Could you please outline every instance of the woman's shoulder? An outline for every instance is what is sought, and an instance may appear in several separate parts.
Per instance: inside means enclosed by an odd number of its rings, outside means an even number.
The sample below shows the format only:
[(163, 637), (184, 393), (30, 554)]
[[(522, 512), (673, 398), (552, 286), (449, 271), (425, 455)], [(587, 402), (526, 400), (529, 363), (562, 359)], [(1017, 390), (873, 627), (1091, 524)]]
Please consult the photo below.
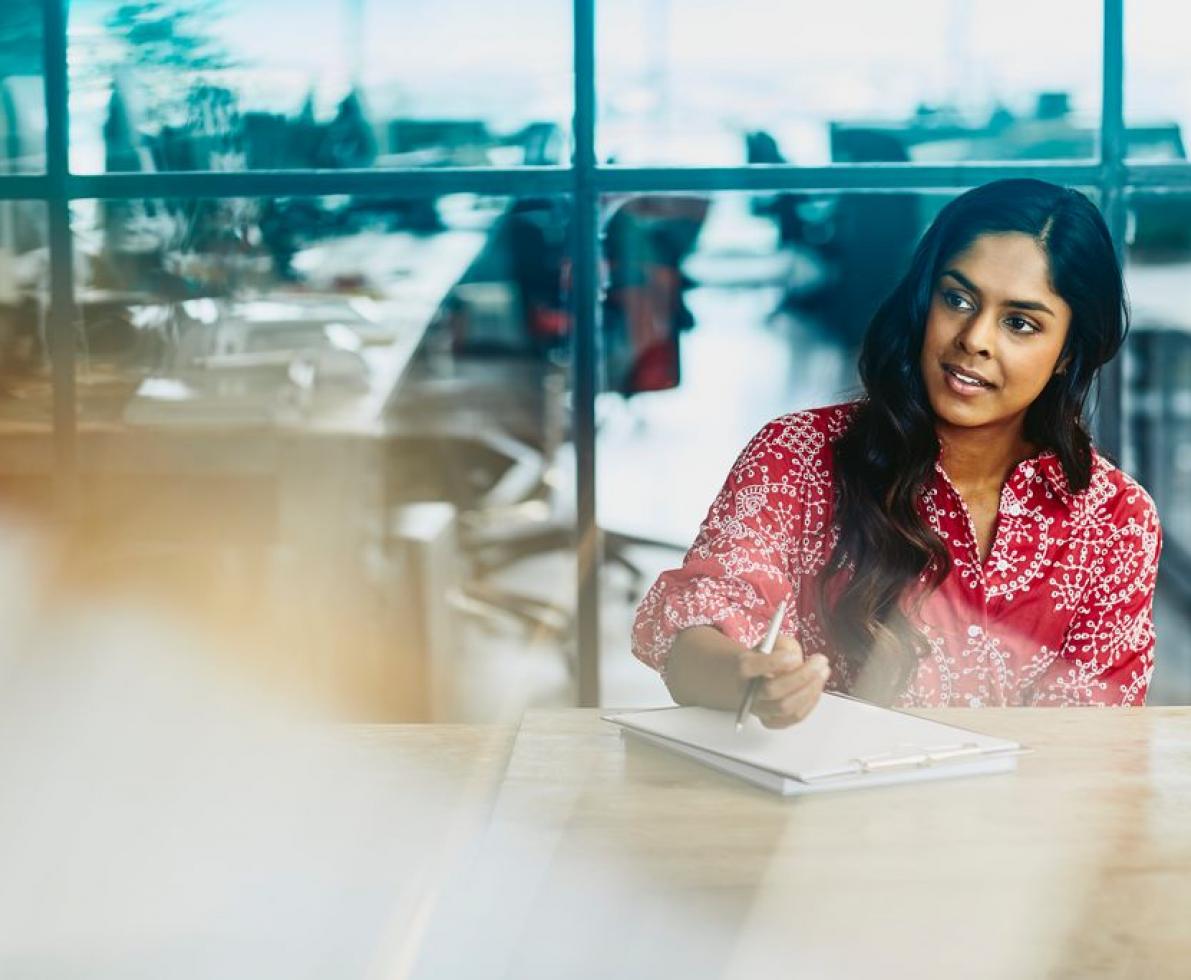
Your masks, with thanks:
[(1081, 491), (1073, 493), (1068, 490), (1061, 468), (1055, 458), (1052, 468), (1054, 484), (1067, 498), (1073, 510), (1084, 520), (1099, 524), (1107, 533), (1130, 524), (1156, 529), (1159, 523), (1157, 509), (1151, 496), (1138, 481), (1094, 449), (1089, 485)]
[(773, 439), (780, 438), (788, 441), (801, 437), (806, 438), (817, 444), (831, 444), (838, 440), (847, 429), (861, 403), (857, 400), (832, 405), (801, 410), (785, 414), (772, 420), (759, 433)]
[(763, 475), (768, 478), (766, 482), (791, 476), (830, 477), (832, 465), (832, 447), (847, 429), (860, 403), (848, 402), (787, 413), (771, 420), (760, 429), (738, 458), (735, 469), (739, 476)]
[(1094, 451), (1092, 477), (1087, 493), (1093, 497), (1104, 512), (1114, 515), (1118, 522), (1133, 520), (1146, 525), (1158, 525), (1157, 507), (1151, 496), (1138, 481), (1105, 457)]

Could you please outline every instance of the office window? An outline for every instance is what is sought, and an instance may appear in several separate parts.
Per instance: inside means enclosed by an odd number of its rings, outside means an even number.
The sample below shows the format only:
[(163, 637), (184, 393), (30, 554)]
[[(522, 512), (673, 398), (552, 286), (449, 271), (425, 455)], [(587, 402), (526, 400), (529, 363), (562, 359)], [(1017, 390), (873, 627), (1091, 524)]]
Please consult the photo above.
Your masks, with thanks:
[(39, 0), (7, 0), (0, 8), (0, 140), (0, 174), (36, 173), (44, 170), (45, 99), (43, 81), (42, 15)]
[(344, 3), (198, 0), (191, 2), (127, 3), (122, 0), (79, 0), (70, 7), (72, 166), (76, 172), (171, 170), (550, 165), (565, 162), (571, 106), (570, 12), (567, 5), (538, 0), (510, 10), (455, 0), (431, 4)]
[(52, 428), (52, 386), (49, 350), (48, 287), (48, 262), (44, 246), (46, 217), (44, 204), (39, 201), (0, 201), (0, 430), (4, 435), (8, 464), (0, 475), (0, 504), (43, 517), (51, 516), (52, 498), (47, 449)]
[(1133, 311), (1133, 323), (1127, 351), (1126, 412), (1129, 426), (1127, 466), (1139, 477), (1154, 497), (1163, 521), (1168, 564), (1187, 568), (1191, 552), (1191, 288), (1191, 198), (1184, 194), (1137, 194), (1132, 197), (1126, 279)]
[(1129, 129), (1128, 156), (1138, 161), (1154, 162), (1183, 160), (1187, 158), (1186, 129), (1191, 120), (1191, 75), (1180, 31), (1174, 27), (1185, 13), (1185, 7), (1176, 0), (1147, 0), (1126, 4), (1124, 104), (1125, 118)]
[[(592, 548), (578, 548), (578, 579), (533, 565), (544, 552), (594, 540), (596, 492), (610, 529), (661, 531), (682, 509), (643, 504), (625, 519), (608, 501), (622, 467), (612, 437), (653, 404), (680, 444), (688, 434), (683, 404), (708, 364), (728, 370), (726, 324), (746, 322), (767, 352), (773, 402), (787, 399), (773, 373), (805, 350), (769, 313), (820, 318), (816, 331), (838, 368), (813, 372), (819, 387), (851, 384), (848, 361), (883, 281), (906, 245), (955, 190), (1001, 176), (1034, 176), (1097, 188), (1115, 237), (1127, 242), (1134, 306), (1149, 305), (1151, 278), (1180, 281), (1181, 225), (1183, 78), (1171, 4), (923, 2), (907, 8), (850, 0), (800, 19), (797, 9), (613, 0), (522, 6), (513, 14), (460, 1), (430, 5), (277, 3), (78, 1), (42, 48), (42, 3), (22, 0), (0, 13), (0, 119), (5, 137), (0, 202), (0, 296), (36, 299), (45, 329), (9, 319), (8, 336), (31, 338), (5, 368), (40, 383), (39, 401), (9, 397), (4, 412), (40, 411), (36, 469), (61, 491), (83, 491), (88, 474), (124, 465), (98, 432), (138, 426), (168, 458), (180, 427), (160, 416), (207, 406), (232, 430), (261, 409), (304, 412), (325, 396), (340, 345), (304, 320), (287, 341), (330, 346), (330, 359), (300, 359), (265, 386), (234, 383), (205, 398), (156, 382), (178, 367), (183, 336), (206, 345), (185, 355), (245, 362), (281, 357), (245, 319), (334, 297), (317, 315), (359, 313), (373, 267), (404, 237), (431, 251), (462, 231), (485, 239), (471, 268), (425, 301), (437, 315), (409, 369), (409, 393), (472, 388), (505, 346), (531, 335), (536, 374), (504, 373), (503, 393), (538, 400), (517, 423), (470, 390), (471, 424), (501, 419), (517, 441), (538, 427), (544, 486), (574, 505), (562, 529), (546, 526), (503, 571), (574, 595), (571, 603), (530, 595), (506, 618), (550, 638), (550, 683), (592, 705), (600, 698), (598, 662), (628, 655), (623, 628), (595, 622), (601, 593)], [(1170, 306), (1160, 315), (1140, 314), (1127, 361), (1108, 371), (1099, 419), (1103, 441), (1162, 499), (1173, 541), (1182, 540), (1177, 327), (1161, 335), (1153, 323), (1179, 323)], [(444, 479), (463, 489), (500, 479), (505, 450), (428, 466), (415, 454), (389, 458), (373, 498), (386, 507), (448, 502)], [(676, 361), (663, 349), (643, 368), (634, 361), (641, 325), (660, 310), (694, 321), (680, 336)], [(385, 421), (406, 432), (439, 419), (436, 398), (394, 397)], [(1159, 593), (1185, 605), (1187, 579), (1166, 562)], [(336, 255), (352, 235), (374, 235), (378, 247), (343, 264)], [(345, 495), (349, 524), (368, 525), (379, 511)], [(539, 520), (556, 513), (541, 499), (516, 501), (513, 512)], [(58, 387), (50, 383), (46, 336), (76, 339), (58, 348)], [(69, 122), (68, 162), (42, 137)], [(571, 148), (590, 139), (598, 165), (571, 165)], [(824, 168), (813, 175), (746, 168), (780, 162)], [(742, 433), (725, 431), (706, 444), (730, 454)], [(57, 118), (61, 82), (69, 82), (69, 119)], [(615, 568), (605, 576), (605, 597), (627, 585)], [(600, 201), (595, 230), (575, 203)], [(656, 260), (693, 233), (683, 256)], [(1174, 412), (1158, 434), (1143, 419)], [(1162, 656), (1191, 660), (1170, 638)], [(872, 283), (865, 296), (854, 286), (860, 269)], [(132, 200), (143, 182), (157, 197)], [(1114, 114), (1123, 91), (1126, 128)]]
[(722, 165), (789, 162), (800, 165), (852, 162), (1082, 159), (1096, 156), (1100, 113), (1101, 4), (1092, 0), (1064, 0), (1058, 3), (929, 0), (906, 6), (871, 0), (850, 0), (824, 5), (744, 3), (727, 8), (720, 3), (610, 0), (598, 6), (600, 107), (599, 150), (601, 160), (632, 165), (665, 164)]
[(1124, 467), (1139, 479), (1153, 497), (1161, 515), (1164, 537), (1156, 620), (1160, 649), (1151, 694), (1152, 704), (1184, 703), (1191, 688), (1191, 654), (1184, 639), (1191, 577), (1191, 317), (1187, 313), (1191, 294), (1191, 240), (1186, 232), (1191, 214), (1191, 198), (1184, 193), (1138, 192), (1130, 196), (1125, 274), (1132, 310), (1132, 328), (1124, 354)]
[[(345, 427), (378, 425), (389, 393), (405, 375), (414, 356), (445, 319), (451, 290), (496, 250), (488, 235), (507, 202), (456, 194), (439, 200), (346, 196), (78, 201), (73, 204), (79, 324), (77, 362), (82, 421), (163, 429), (208, 425), (231, 428), (294, 423), (304, 419), (341, 419)], [(505, 312), (519, 310), (511, 283)]]
[[(224, 633), (276, 687), (295, 689), (358, 718), (501, 717), (508, 706), (481, 681), (494, 666), (533, 647), (542, 651), (542, 674), (523, 686), (565, 684), (572, 584), (565, 586), (575, 518), (550, 490), (565, 451), (570, 329), (565, 201), (461, 194), (434, 199), (362, 196), (76, 201), (74, 207), (78, 334), (75, 379), (79, 410), (82, 546), (97, 581), (147, 592)], [(527, 587), (506, 569), (537, 554), (548, 557), (550, 588)]]

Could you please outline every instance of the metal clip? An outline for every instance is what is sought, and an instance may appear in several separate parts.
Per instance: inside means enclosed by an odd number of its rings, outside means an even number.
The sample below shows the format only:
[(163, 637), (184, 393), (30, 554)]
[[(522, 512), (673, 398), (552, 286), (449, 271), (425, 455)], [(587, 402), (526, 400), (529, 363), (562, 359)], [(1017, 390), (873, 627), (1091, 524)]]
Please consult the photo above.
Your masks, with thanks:
[(976, 743), (965, 743), (958, 745), (903, 754), (891, 754), (850, 760), (861, 773), (877, 772), (900, 768), (919, 768), (930, 767), (942, 762), (964, 757), (981, 754), (982, 750)]

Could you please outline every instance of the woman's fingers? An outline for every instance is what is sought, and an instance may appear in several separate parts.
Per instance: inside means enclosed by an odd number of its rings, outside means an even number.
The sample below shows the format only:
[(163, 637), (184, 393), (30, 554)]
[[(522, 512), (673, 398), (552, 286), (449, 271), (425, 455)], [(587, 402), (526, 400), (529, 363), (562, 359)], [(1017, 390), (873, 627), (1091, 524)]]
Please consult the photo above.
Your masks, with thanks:
[(787, 710), (761, 717), (760, 720), (764, 727), (772, 729), (784, 729), (800, 722), (810, 715), (822, 695), (822, 687), (817, 683), (793, 696), (796, 702), (790, 704)]
[(765, 654), (752, 650), (740, 655), (740, 677), (745, 680), (760, 676), (771, 677), (791, 672), (803, 664), (803, 651), (797, 640), (788, 636), (779, 636), (772, 654)]
[(758, 700), (754, 706), (754, 712), (767, 728), (783, 728), (803, 720), (809, 715), (821, 697), (829, 675), (827, 671), (820, 669), (808, 662), (800, 673), (805, 675), (805, 682), (795, 690), (779, 699), (773, 700)]
[(821, 654), (815, 654), (796, 669), (789, 672), (777, 675), (764, 681), (758, 695), (761, 700), (778, 702), (795, 693), (821, 676), (826, 679), (830, 673), (827, 658)]
[(794, 723), (804, 720), (810, 713), (819, 700), (824, 688), (826, 677), (820, 677), (807, 686), (784, 699), (781, 703), (780, 717), (790, 719)]
[(805, 659), (801, 645), (793, 637), (779, 636), (772, 653), (767, 655), (751, 649), (740, 656), (739, 669), (741, 679), (746, 682), (754, 678), (764, 678), (752, 709), (765, 726), (771, 728), (783, 728), (802, 720), (812, 711), (822, 693), (830, 675), (829, 663), (825, 656), (817, 654)]

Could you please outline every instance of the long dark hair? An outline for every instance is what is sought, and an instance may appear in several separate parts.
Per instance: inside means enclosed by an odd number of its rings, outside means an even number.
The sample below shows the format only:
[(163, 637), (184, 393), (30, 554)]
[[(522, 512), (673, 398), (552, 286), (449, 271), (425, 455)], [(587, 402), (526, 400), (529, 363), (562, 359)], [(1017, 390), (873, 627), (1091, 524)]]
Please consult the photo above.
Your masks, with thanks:
[(1051, 286), (1071, 307), (1072, 318), (1059, 363), (1065, 363), (1026, 412), (1025, 439), (1056, 454), (1072, 492), (1088, 487), (1093, 463), (1091, 441), (1083, 420), (1084, 405), (1098, 371), (1119, 350), (1128, 327), (1128, 310), (1121, 273), (1108, 228), (1095, 206), (1078, 191), (1031, 178), (991, 182), (960, 195), (943, 208), (919, 241), (906, 273), (874, 315), (864, 337), (858, 369), (866, 393), (849, 428), (835, 445), (836, 524), (840, 534), (823, 576), (824, 591), (835, 591), (834, 601), (820, 603), (828, 639), (843, 657), (845, 679), (855, 694), (888, 703), (907, 687), (927, 646), (925, 638), (913, 627), (902, 604), (915, 608), (951, 569), (945, 547), (917, 510), (916, 499), (934, 467), (940, 447), (919, 361), (926, 321), (936, 282), (945, 264), (986, 233), (1024, 233), (1034, 238), (1048, 256)]

